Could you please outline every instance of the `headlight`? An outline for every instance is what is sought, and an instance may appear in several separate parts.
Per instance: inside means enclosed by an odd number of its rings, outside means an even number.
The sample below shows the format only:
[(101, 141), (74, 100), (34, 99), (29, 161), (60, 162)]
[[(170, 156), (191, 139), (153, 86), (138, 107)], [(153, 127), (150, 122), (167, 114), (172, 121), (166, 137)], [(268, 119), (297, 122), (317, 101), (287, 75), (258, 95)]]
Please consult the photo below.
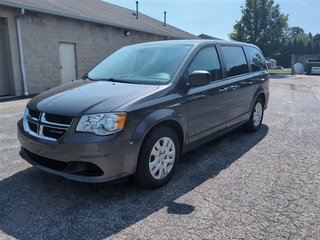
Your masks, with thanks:
[(76, 128), (76, 131), (81, 132), (88, 132), (93, 133), (99, 135), (109, 135), (122, 130), (123, 129), (127, 114), (125, 113), (102, 113), (104, 114), (100, 114), (86, 115), (82, 116), (79, 121)]

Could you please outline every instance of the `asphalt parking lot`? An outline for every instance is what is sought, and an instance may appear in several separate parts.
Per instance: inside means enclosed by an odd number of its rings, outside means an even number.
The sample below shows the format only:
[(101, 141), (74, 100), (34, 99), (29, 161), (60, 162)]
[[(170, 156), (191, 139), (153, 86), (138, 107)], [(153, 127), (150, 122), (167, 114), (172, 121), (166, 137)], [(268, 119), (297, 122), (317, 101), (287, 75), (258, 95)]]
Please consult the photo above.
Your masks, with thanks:
[(27, 99), (0, 102), (0, 239), (172, 239), (320, 239), (320, 76), (273, 77), (270, 82), (270, 97), (269, 106), (265, 113), (263, 124), (260, 130), (252, 135), (239, 128), (227, 135), (183, 156), (177, 171), (170, 183), (159, 189), (151, 191), (139, 188), (131, 181), (112, 185), (102, 184), (93, 185), (70, 181), (38, 170), (19, 157), (19, 144), (16, 137), (16, 122), (22, 115)]

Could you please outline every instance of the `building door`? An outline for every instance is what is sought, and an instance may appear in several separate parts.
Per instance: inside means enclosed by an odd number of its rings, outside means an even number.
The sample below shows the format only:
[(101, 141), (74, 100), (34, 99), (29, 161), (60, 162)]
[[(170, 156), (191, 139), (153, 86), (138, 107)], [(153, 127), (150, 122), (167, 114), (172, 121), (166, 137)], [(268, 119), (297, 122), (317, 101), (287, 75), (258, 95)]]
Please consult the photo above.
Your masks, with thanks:
[(3, 24), (3, 19), (0, 19), (0, 96), (10, 95), (9, 94), (9, 83), (7, 71), (7, 67), (6, 54), (4, 37)]
[(61, 76), (61, 80), (62, 84), (68, 83), (77, 78), (76, 69), (76, 63), (75, 44), (73, 43), (59, 43), (60, 62)]

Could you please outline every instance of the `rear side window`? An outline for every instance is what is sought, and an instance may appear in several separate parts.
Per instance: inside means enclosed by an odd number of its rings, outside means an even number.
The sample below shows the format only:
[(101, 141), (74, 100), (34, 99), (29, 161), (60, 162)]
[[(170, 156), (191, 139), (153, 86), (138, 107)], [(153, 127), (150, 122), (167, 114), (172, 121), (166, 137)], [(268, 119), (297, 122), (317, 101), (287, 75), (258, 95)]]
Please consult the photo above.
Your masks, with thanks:
[(200, 70), (205, 70), (210, 72), (212, 77), (212, 81), (214, 81), (222, 78), (222, 72), (220, 63), (219, 58), (217, 54), (216, 48), (212, 46), (213, 47), (208, 47), (201, 50), (200, 51), (192, 62), (190, 66), (188, 71), (190, 75), (193, 71)]
[(227, 77), (230, 77), (247, 73), (249, 72), (247, 63), (243, 49), (239, 46), (221, 46), (222, 53), (224, 57), (227, 70)]
[(259, 50), (253, 47), (250, 47), (246, 46), (245, 49), (246, 54), (248, 59), (248, 61), (251, 66), (252, 72), (258, 71), (266, 69), (266, 66), (264, 58)]

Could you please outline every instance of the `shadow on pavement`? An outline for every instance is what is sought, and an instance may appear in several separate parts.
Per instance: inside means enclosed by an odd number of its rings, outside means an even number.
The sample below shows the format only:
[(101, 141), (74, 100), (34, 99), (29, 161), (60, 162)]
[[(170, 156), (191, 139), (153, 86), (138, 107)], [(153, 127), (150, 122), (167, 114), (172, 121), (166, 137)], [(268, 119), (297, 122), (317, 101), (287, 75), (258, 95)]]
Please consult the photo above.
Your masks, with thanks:
[(44, 172), (32, 167), (18, 173), (0, 182), (0, 230), (12, 237), (20, 239), (104, 239), (134, 224), (161, 209), (167, 207), (167, 214), (189, 214), (196, 208), (187, 204), (179, 204), (174, 201), (209, 179), (218, 175), (221, 170), (225, 169), (256, 145), (267, 135), (268, 129), (267, 125), (262, 125), (260, 130), (253, 134), (245, 132), (239, 128), (223, 137), (182, 156), (179, 166), (173, 178), (166, 186), (153, 191), (140, 188), (131, 181), (124, 183), (111, 185), (101, 184), (87, 184), (70, 181)]

